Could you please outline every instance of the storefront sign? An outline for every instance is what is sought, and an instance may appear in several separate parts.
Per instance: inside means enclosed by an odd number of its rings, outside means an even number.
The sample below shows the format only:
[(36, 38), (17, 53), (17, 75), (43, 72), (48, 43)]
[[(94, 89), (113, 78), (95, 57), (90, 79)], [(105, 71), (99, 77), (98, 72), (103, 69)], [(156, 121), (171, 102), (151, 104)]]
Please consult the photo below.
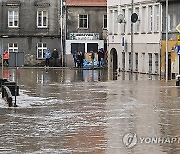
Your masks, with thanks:
[(99, 40), (99, 33), (70, 33), (70, 37), (69, 35), (70, 39), (71, 40)]

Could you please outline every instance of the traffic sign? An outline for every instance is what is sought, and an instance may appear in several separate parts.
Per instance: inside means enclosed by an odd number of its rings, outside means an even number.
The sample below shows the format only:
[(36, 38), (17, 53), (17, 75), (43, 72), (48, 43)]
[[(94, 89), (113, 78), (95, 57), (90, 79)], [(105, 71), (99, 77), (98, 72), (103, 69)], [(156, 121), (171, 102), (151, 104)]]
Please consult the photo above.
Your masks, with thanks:
[(177, 49), (179, 53), (180, 51), (180, 46), (178, 44)]
[(180, 22), (176, 28), (176, 29), (180, 34)]
[(138, 15), (135, 13), (134, 12), (131, 16), (131, 22), (135, 23), (138, 19)]

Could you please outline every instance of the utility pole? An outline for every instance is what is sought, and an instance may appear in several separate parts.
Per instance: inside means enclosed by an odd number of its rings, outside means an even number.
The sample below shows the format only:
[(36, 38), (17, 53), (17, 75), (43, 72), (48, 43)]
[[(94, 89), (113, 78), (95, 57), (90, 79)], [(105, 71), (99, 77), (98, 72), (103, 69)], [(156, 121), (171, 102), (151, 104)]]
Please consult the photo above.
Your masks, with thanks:
[(4, 59), (3, 58), (4, 54), (3, 47), (3, 36), (1, 39), (1, 47), (2, 59), (2, 80), (3, 78), (3, 72), (4, 70), (3, 65), (4, 67), (3, 63)]
[(168, 0), (166, 0), (166, 57), (165, 55), (166, 59), (166, 83), (168, 80)]
[(60, 38), (61, 44), (60, 42), (61, 48), (61, 52), (62, 64), (61, 64), (63, 68), (64, 59), (64, 55), (63, 52), (64, 54), (63, 45), (63, 0), (60, 0), (60, 10), (61, 8), (60, 12), (60, 16), (61, 24), (60, 23), (61, 27), (60, 25), (61, 30), (60, 34)]
[[(133, 23), (131, 20), (131, 74), (133, 71)], [(133, 0), (131, 2), (131, 16), (133, 14), (134, 2)]]

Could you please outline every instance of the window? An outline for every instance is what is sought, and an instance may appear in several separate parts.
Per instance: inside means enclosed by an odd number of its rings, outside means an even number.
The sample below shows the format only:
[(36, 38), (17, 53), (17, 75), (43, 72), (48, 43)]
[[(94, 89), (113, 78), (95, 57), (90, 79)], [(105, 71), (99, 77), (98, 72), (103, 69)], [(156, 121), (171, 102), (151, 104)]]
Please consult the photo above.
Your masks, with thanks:
[(37, 14), (37, 27), (42, 28), (47, 28), (48, 26), (48, 12), (46, 11), (38, 11)]
[[(124, 35), (125, 31), (125, 23), (122, 23), (121, 26), (122, 31), (121, 31)], [(122, 9), (122, 14), (125, 19), (125, 9)]]
[(107, 15), (104, 15), (103, 26), (104, 29), (107, 29)]
[(135, 53), (135, 70), (138, 71), (138, 53)]
[(8, 11), (8, 27), (18, 27), (19, 23), (19, 12), (14, 10), (10, 10), (12, 11)]
[(158, 73), (159, 66), (158, 59), (158, 53), (155, 53), (155, 73)]
[(88, 28), (88, 15), (79, 15), (79, 28)]
[(11, 52), (18, 52), (18, 44), (16, 43), (9, 43), (8, 46), (8, 51)]
[(71, 52), (73, 53), (79, 51), (83, 51), (81, 52), (85, 53), (85, 43), (71, 43)]
[(130, 7), (128, 10), (128, 33), (131, 33), (131, 16), (132, 12)]
[(149, 73), (152, 73), (152, 53), (147, 54), (149, 55)]
[(38, 43), (37, 46), (37, 58), (39, 59), (44, 58), (45, 51), (47, 50), (47, 46), (46, 43)]
[(142, 72), (145, 72), (145, 53), (142, 53)]
[(96, 54), (98, 51), (98, 43), (87, 43), (87, 52), (94, 51)]
[(153, 19), (155, 19), (154, 24), (154, 30), (155, 32), (159, 32), (160, 28), (160, 14), (159, 5), (155, 5), (155, 10), (154, 14), (155, 18)]
[(112, 26), (113, 24), (113, 19), (112, 20), (113, 15), (113, 11), (111, 10), (109, 11), (108, 22), (111, 23), (112, 23), (112, 25), (110, 23), (109, 25), (111, 26), (108, 26), (109, 34), (110, 35), (112, 35), (113, 31)]
[(118, 10), (114, 10), (114, 26), (113, 31), (114, 29), (114, 34), (118, 34), (118, 24), (117, 20), (118, 14)]
[(138, 20), (135, 24), (135, 33), (138, 33), (139, 31), (140, 20), (139, 19), (139, 7), (135, 8), (135, 11), (138, 16)]
[(142, 15), (141, 28), (141, 32), (144, 33), (146, 32), (146, 27), (145, 29), (146, 25), (146, 17), (147, 19), (146, 14), (146, 7), (144, 5), (142, 8)]
[(125, 52), (122, 52), (122, 69), (125, 70)]
[(152, 8), (153, 10), (152, 6), (149, 6), (148, 9), (148, 20), (149, 18), (148, 23), (148, 32), (152, 32), (153, 28), (153, 12)]
[(131, 52), (129, 52), (129, 70), (131, 70)]

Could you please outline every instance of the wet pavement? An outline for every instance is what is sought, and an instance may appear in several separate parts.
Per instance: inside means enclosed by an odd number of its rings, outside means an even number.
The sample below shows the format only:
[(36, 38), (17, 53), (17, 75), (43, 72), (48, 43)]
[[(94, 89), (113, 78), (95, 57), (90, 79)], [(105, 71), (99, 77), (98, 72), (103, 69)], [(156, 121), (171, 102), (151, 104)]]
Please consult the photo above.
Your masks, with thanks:
[[(21, 153), (44, 154), (56, 154), (121, 154), (180, 154), (180, 87), (176, 87), (174, 80), (168, 82), (168, 87), (164, 80), (159, 80), (159, 76), (151, 76), (144, 74), (118, 73), (118, 74), (102, 70), (81, 70), (59, 69), (32, 69), (17, 69), (17, 78), (20, 89), (20, 96), (17, 97), (17, 108), (9, 108), (5, 102), (0, 99), (0, 153), (5, 154), (17, 154)], [(4, 70), (4, 77), (15, 81), (15, 70), (11, 69)]]

